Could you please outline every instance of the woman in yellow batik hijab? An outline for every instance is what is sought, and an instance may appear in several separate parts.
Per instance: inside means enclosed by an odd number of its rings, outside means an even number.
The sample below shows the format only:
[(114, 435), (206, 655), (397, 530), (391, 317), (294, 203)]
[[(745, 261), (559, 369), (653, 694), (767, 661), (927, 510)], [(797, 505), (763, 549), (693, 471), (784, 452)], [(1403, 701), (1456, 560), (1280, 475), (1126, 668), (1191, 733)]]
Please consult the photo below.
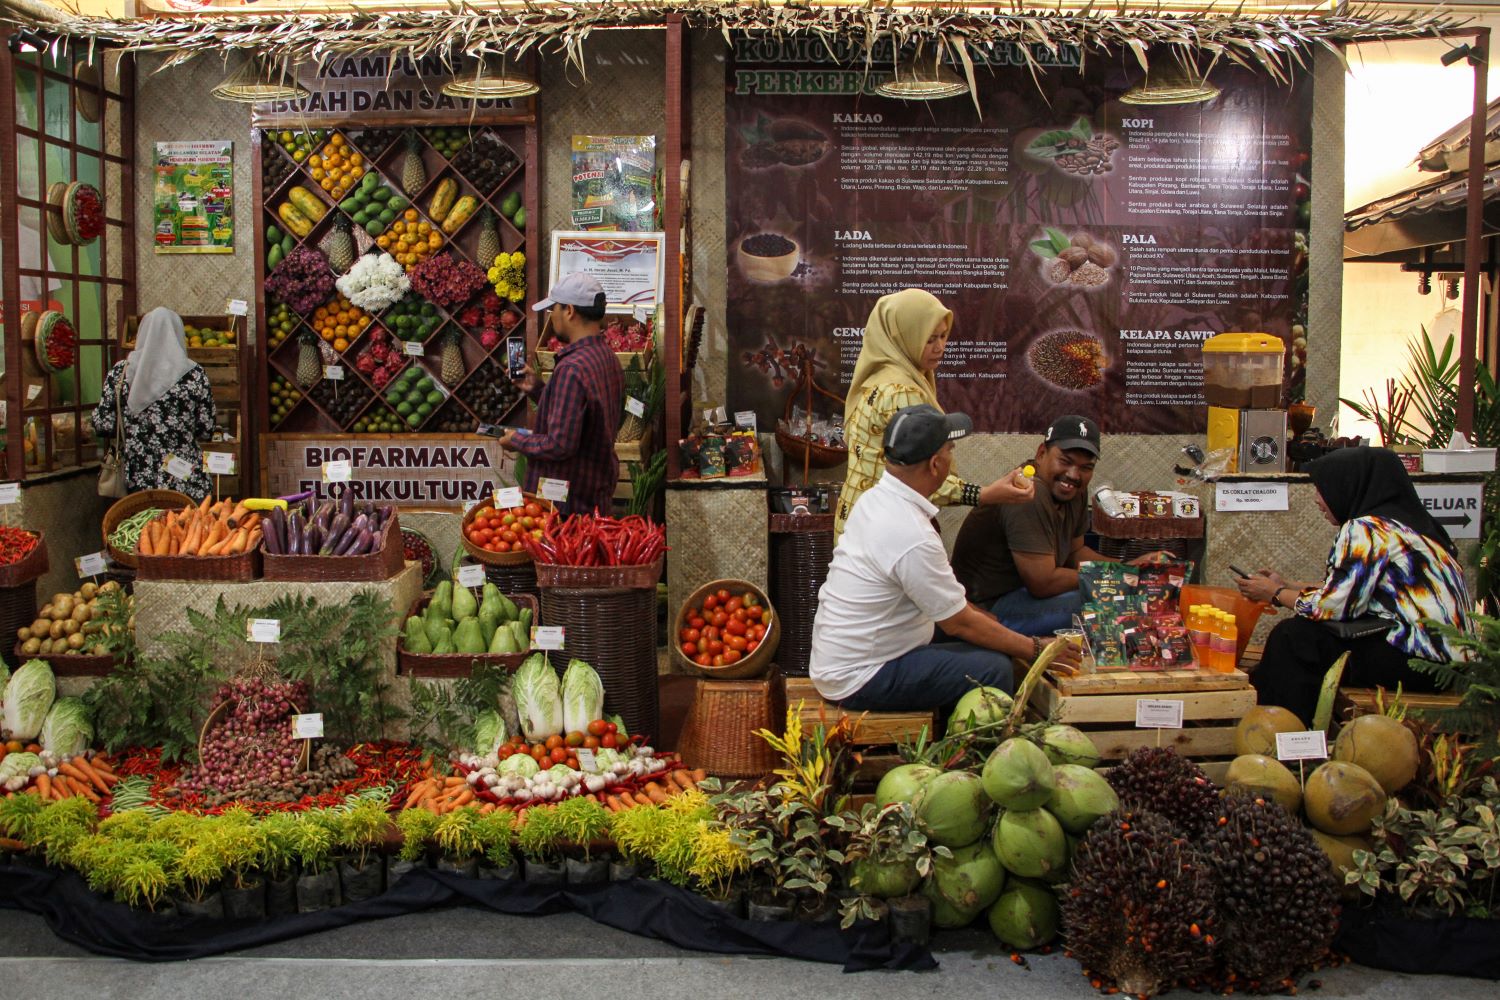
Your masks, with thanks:
[[(903, 407), (925, 403), (942, 410), (937, 399), (935, 375), (952, 329), (954, 315), (931, 293), (918, 289), (907, 289), (879, 298), (869, 317), (846, 402), (844, 432), (848, 453), (846, 476), (836, 511), (835, 533), (840, 536), (857, 499), (877, 482), (884, 469), (883, 437), (888, 421)], [(930, 499), (938, 506), (1029, 502), (1033, 491), (1025, 478), (1012, 473), (985, 486), (965, 482), (954, 473)]]

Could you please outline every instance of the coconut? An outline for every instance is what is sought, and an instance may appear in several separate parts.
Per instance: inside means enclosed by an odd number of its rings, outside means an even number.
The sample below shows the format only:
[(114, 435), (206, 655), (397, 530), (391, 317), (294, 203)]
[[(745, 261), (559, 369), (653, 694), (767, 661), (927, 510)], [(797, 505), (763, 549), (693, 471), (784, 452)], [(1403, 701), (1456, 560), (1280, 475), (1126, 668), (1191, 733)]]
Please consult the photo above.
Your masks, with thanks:
[(993, 843), (996, 855), (1007, 870), (1017, 875), (1033, 878), (1056, 878), (1064, 875), (1068, 857), (1068, 849), (1063, 829), (1057, 819), (1044, 808), (1026, 811), (1006, 811), (994, 828)]
[(935, 926), (946, 928), (962, 927), (972, 922), (975, 917), (998, 898), (1006, 883), (1006, 873), (988, 842), (982, 840), (966, 847), (954, 849), (950, 858), (934, 857), (931, 877), (923, 887), (923, 894), (933, 902), (932, 922)]
[(993, 687), (975, 687), (961, 697), (950, 715), (947, 727), (947, 735), (951, 736), (981, 726), (1002, 722), (1013, 709), (1013, 700), (1010, 695), (1001, 689)]
[(924, 784), (912, 802), (919, 825), (933, 843), (953, 848), (965, 846), (981, 838), (988, 826), (993, 805), (977, 775), (963, 771), (948, 771), (933, 777)]
[(1073, 764), (1091, 768), (1097, 767), (1100, 759), (1099, 751), (1091, 739), (1083, 732), (1071, 726), (1058, 724), (1046, 727), (1042, 735), (1042, 748), (1053, 765)]
[(1274, 756), (1276, 752), (1276, 734), (1306, 731), (1307, 726), (1292, 711), (1278, 706), (1264, 705), (1253, 708), (1244, 716), (1236, 727), (1234, 735), (1235, 755), (1257, 754)]
[(1385, 808), (1386, 794), (1374, 777), (1358, 765), (1342, 761), (1329, 761), (1320, 766), (1308, 777), (1304, 791), (1304, 806), (1308, 820), (1322, 832), (1337, 836), (1359, 834), (1368, 830), (1372, 821)]
[(989, 910), (988, 919), (992, 931), (998, 939), (1014, 949), (1030, 949), (1046, 944), (1056, 937), (1059, 925), (1059, 911), (1055, 895), (1047, 886), (1016, 878)]
[(1045, 753), (1029, 740), (1014, 738), (1001, 743), (990, 755), (982, 770), (982, 782), (985, 791), (991, 799), (1007, 810), (1029, 810), (1041, 807), (1050, 799), (1055, 786), (1053, 768)]
[(1393, 793), (1409, 784), (1416, 776), (1420, 762), (1420, 752), (1415, 735), (1401, 721), (1382, 715), (1364, 715), (1356, 718), (1342, 728), (1334, 744), (1333, 759), (1358, 765), (1372, 775), (1386, 793)]
[(852, 869), (851, 886), (864, 894), (885, 899), (908, 895), (915, 890), (921, 879), (914, 863), (879, 862), (866, 858), (856, 862)]
[(939, 769), (923, 764), (904, 764), (894, 768), (884, 775), (877, 786), (875, 797), (877, 805), (882, 808), (894, 802), (912, 802), (916, 794), (927, 781), (941, 773)]
[(1346, 885), (1345, 874), (1356, 867), (1354, 856), (1355, 850), (1373, 851), (1373, 845), (1366, 836), (1332, 836), (1309, 826), (1309, 831), (1319, 847), (1328, 858), (1334, 878), (1345, 898), (1355, 898), (1359, 891), (1356, 887)]
[(1302, 800), (1302, 789), (1298, 779), (1282, 762), (1260, 754), (1245, 754), (1234, 759), (1227, 770), (1224, 785), (1229, 791), (1270, 798), (1294, 815), (1298, 813)]
[(1118, 796), (1103, 777), (1089, 767), (1072, 764), (1063, 764), (1054, 767), (1055, 787), (1046, 807), (1067, 833), (1082, 834), (1100, 817), (1118, 808)]

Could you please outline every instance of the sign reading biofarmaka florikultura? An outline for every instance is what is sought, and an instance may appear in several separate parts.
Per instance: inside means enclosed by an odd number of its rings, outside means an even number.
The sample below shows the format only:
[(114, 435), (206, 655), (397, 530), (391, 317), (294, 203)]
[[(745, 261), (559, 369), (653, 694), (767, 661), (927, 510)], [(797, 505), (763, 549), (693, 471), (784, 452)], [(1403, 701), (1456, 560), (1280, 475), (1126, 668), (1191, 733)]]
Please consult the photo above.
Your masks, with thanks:
[(318, 435), (266, 436), (264, 463), (267, 496), (286, 496), (311, 490), (316, 496), (341, 495), (345, 485), (324, 482), (323, 465), (334, 462), (350, 462), (351, 476), (348, 485), (357, 499), (403, 506), (460, 507), (514, 481), (509, 461), (496, 442), (461, 436), (402, 441), (375, 441), (352, 444), (347, 440)]

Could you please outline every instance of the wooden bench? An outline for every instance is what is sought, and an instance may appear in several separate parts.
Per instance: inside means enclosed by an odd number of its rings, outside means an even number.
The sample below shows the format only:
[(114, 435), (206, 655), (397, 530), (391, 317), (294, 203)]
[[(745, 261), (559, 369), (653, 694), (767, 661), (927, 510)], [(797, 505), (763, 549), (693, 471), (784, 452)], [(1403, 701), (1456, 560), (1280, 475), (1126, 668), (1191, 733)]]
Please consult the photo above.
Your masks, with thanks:
[[(1340, 719), (1351, 719), (1357, 716), (1380, 713), (1377, 701), (1382, 689), (1352, 688), (1341, 688), (1338, 693), (1335, 716)], [(1408, 709), (1454, 709), (1462, 702), (1459, 695), (1428, 693), (1416, 693), (1403, 691), (1400, 700)], [(1384, 698), (1387, 704), (1394, 698), (1394, 691), (1384, 691)]]
[(785, 680), (786, 705), (790, 708), (800, 706), (799, 718), (805, 732), (817, 726), (831, 727), (847, 716), (858, 723), (854, 729), (853, 744), (861, 749), (863, 760), (856, 774), (856, 781), (861, 783), (877, 781), (890, 769), (902, 763), (894, 748), (900, 744), (917, 742), (925, 728), (930, 740), (937, 734), (937, 721), (933, 712), (860, 712), (844, 709), (838, 704), (825, 701), (807, 677), (792, 677)]

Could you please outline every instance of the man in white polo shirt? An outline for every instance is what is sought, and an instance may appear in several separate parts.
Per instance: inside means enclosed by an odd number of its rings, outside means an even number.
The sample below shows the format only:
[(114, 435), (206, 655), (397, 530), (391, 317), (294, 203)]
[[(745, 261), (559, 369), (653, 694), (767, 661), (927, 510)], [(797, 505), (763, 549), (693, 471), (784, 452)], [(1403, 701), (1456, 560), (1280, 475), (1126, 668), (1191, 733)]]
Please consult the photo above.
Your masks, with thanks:
[[(977, 682), (1011, 691), (1013, 656), (1034, 657), (1050, 639), (1026, 637), (1001, 626), (993, 616), (969, 604), (950, 567), (940, 536), (931, 521), (938, 509), (927, 499), (945, 481), (952, 464), (953, 442), (971, 432), (972, 422), (965, 414), (945, 414), (928, 404), (901, 408), (887, 426), (883, 440), (887, 465), (878, 483), (856, 504), (833, 556), (815, 616), (809, 674), (821, 696), (856, 711), (905, 711), (943, 708), (952, 705)], [(934, 624), (959, 641), (933, 644)], [(1077, 659), (1070, 646), (1061, 659), (1066, 663)]]

